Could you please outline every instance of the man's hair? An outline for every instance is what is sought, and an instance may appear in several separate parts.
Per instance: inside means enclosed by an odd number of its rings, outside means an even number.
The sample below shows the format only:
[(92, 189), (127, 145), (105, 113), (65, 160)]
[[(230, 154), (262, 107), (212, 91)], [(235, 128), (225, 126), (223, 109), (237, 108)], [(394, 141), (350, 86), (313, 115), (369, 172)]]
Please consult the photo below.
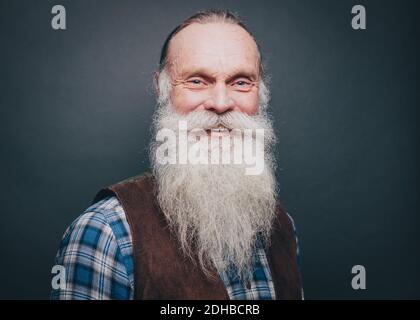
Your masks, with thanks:
[(170, 33), (166, 39), (162, 48), (160, 57), (159, 66), (159, 72), (163, 71), (166, 66), (167, 62), (168, 53), (170, 42), (175, 35), (188, 26), (194, 23), (204, 24), (208, 23), (221, 22), (240, 26), (253, 38), (257, 46), (259, 57), (259, 72), (262, 79), (264, 75), (264, 69), (262, 61), (261, 52), (259, 45), (255, 38), (251, 32), (247, 27), (244, 22), (237, 14), (225, 9), (209, 9), (207, 10), (200, 11), (185, 20), (179, 25)]

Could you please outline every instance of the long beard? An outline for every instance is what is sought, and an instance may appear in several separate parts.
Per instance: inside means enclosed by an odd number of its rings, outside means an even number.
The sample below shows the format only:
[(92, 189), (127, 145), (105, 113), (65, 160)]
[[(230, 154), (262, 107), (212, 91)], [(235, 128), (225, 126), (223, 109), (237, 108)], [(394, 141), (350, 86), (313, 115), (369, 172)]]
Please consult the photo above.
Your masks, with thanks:
[(173, 233), (176, 235), (183, 253), (199, 264), (206, 275), (211, 276), (213, 267), (220, 272), (228, 272), (232, 266), (237, 270), (238, 276), (244, 281), (250, 280), (253, 272), (252, 268), (257, 237), (265, 244), (269, 243), (276, 205), (276, 183), (271, 149), (275, 139), (270, 121), (266, 114), (262, 113), (252, 117), (236, 112), (229, 113), (225, 118), (217, 120), (213, 112), (192, 112), (185, 116), (177, 114), (167, 99), (167, 103), (159, 104), (154, 119), (155, 135), (162, 127), (178, 132), (178, 120), (187, 120), (189, 127), (206, 129), (221, 121), (231, 129), (244, 127), (263, 128), (265, 132), (265, 148), (264, 171), (259, 175), (244, 175), (244, 165), (222, 164), (195, 165), (191, 164), (161, 164), (156, 157), (156, 150), (159, 145), (154, 138), (151, 144), (151, 164), (157, 183), (157, 199)]

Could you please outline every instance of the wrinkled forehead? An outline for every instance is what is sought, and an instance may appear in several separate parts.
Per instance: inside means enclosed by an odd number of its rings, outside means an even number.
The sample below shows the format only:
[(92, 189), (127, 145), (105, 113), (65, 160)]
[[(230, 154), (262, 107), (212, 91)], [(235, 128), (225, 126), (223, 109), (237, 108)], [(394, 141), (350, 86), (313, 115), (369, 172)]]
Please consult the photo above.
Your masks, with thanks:
[(176, 77), (180, 77), (197, 69), (204, 70), (216, 76), (221, 76), (239, 72), (254, 74), (257, 78), (259, 74), (260, 57), (256, 43), (250, 34), (240, 26), (226, 23), (213, 23), (201, 24), (195, 23), (178, 32), (171, 41), (168, 54), (168, 67), (171, 74)]

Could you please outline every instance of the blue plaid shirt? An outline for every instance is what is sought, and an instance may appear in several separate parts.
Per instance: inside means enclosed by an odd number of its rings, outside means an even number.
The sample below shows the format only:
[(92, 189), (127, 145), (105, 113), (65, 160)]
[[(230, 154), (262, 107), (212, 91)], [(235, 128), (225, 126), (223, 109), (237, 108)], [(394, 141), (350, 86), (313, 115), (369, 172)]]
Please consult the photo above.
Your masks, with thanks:
[[(134, 299), (134, 268), (132, 240), (128, 223), (123, 208), (116, 197), (110, 196), (92, 205), (68, 227), (63, 237), (54, 264), (64, 266), (66, 271), (66, 278), (65, 289), (59, 289), (51, 291), (51, 298), (68, 300), (72, 299), (93, 300), (122, 299)], [(254, 300), (268, 300), (275, 299), (275, 293), (272, 279), (264, 250), (259, 246), (256, 253), (253, 278), (249, 289), (238, 280), (237, 274), (234, 270), (219, 274), (231, 299)]]

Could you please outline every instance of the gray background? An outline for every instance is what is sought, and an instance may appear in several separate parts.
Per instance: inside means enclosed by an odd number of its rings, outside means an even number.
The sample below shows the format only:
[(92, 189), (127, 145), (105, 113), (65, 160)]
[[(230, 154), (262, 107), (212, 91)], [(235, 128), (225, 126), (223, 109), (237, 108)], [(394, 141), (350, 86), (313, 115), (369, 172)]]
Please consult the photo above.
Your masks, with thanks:
[[(418, 215), (418, 83), (419, 29), (416, 20), (420, 13), (414, 1), (194, 1), (0, 1), (1, 45), (0, 57), (1, 151), (0, 298), (49, 298), (52, 261), (65, 228), (89, 205), (98, 188), (148, 169), (146, 151), (154, 102), (151, 80), (164, 39), (174, 26), (199, 9), (214, 7), (230, 8), (242, 15), (260, 42), (272, 79), (272, 112), (276, 121), (281, 199), (298, 226), (302, 257), (301, 262), (306, 299), (420, 298)], [(351, 27), (351, 6), (362, 3), (367, 8), (367, 31), (354, 31)], [(54, 31), (51, 27), (51, 9), (54, 4), (64, 4), (67, 10), (67, 31)], [(351, 266), (363, 264), (367, 270), (367, 291), (356, 291), (351, 288)]]

